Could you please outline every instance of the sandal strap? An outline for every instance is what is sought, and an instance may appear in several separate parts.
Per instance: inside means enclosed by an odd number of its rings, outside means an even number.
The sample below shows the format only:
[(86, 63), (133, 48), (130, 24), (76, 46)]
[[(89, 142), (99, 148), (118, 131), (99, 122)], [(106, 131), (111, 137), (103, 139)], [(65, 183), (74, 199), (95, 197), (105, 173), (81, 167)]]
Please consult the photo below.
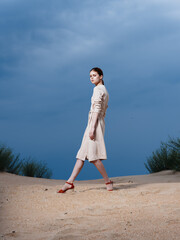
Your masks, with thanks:
[(113, 184), (113, 181), (110, 180), (110, 181), (106, 183), (106, 185), (111, 184)]
[(74, 186), (74, 184), (67, 181), (66, 182), (66, 183), (72, 185), (70, 186)]

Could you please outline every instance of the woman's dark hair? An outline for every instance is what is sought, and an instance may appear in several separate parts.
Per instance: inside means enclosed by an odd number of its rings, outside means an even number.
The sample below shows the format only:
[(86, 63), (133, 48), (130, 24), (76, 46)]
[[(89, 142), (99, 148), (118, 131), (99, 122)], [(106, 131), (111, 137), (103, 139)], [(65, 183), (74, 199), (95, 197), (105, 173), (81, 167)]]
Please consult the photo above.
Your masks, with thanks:
[[(90, 72), (93, 71), (97, 72), (99, 75), (99, 76), (103, 76), (103, 72), (102, 69), (98, 68), (99, 67), (95, 67), (91, 69)], [(104, 86), (104, 80), (102, 78), (102, 82)]]

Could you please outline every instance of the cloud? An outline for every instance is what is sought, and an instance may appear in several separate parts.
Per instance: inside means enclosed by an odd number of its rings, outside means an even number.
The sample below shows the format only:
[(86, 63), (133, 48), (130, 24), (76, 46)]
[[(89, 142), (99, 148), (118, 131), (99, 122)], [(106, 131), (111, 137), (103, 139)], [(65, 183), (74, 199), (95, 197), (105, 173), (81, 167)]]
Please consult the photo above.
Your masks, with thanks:
[(7, 8), (7, 3), (4, 14), (5, 22), (4, 27), (6, 43), (4, 42), (6, 50), (9, 46), (9, 51), (7, 51), (7, 57), (13, 55), (16, 61), (23, 59), (28, 66), (34, 63), (40, 68), (46, 67), (46, 72), (48, 69), (64, 68), (68, 63), (72, 64), (75, 60), (82, 61), (88, 58), (92, 59), (99, 55), (107, 53), (111, 56), (108, 49), (114, 52), (118, 52), (124, 56), (128, 50), (153, 41), (158, 38), (169, 36), (169, 33), (178, 30), (178, 23), (175, 24), (172, 19), (168, 18), (169, 14), (173, 15), (174, 11), (177, 12), (177, 8), (173, 8), (173, 4), (167, 2), (157, 1), (153, 1), (149, 2), (145, 1), (99, 1), (95, 3), (94, 1), (76, 1), (76, 4), (71, 2), (55, 1), (51, 4), (47, 1), (32, 1), (29, 3), (26, 1), (15, 1), (14, 7)]
[[(176, 15), (178, 11), (179, 3), (175, 1), (171, 2), (167, 1), (115, 1), (78, 1), (74, 2), (70, 1), (54, 1), (51, 3), (48, 1), (18, 1), (5, 1), (1, 2), (1, 11), (3, 15), (3, 22), (0, 23), (3, 30), (0, 42), (3, 49), (1, 56), (1, 71), (2, 81), (13, 81), (9, 82), (14, 89), (22, 88), (25, 95), (32, 90), (36, 94), (46, 94), (50, 91), (49, 84), (52, 84), (52, 92), (57, 90), (54, 89), (65, 81), (71, 82), (75, 84), (72, 77), (76, 71), (75, 69), (83, 69), (79, 66), (89, 65), (99, 63), (107, 68), (107, 81), (111, 81), (112, 70), (114, 80), (119, 82), (119, 77), (126, 87), (126, 81), (130, 81), (133, 88), (137, 82), (143, 83), (151, 81), (153, 86), (154, 82), (168, 80), (168, 76), (177, 69), (178, 55), (175, 56), (175, 52), (180, 49), (178, 38), (179, 38), (179, 20), (171, 17)], [(163, 71), (167, 72), (162, 80)], [(5, 88), (9, 85), (6, 83), (2, 83)], [(10, 95), (13, 95), (13, 90), (9, 90)], [(176, 82), (176, 80), (171, 80), (171, 82)]]

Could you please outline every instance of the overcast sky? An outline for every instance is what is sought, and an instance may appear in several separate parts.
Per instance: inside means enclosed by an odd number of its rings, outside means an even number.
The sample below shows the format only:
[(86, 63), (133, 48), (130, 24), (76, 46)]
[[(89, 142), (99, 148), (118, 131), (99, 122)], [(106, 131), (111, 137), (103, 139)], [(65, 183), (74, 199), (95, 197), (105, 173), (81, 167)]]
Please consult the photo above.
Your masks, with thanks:
[[(22, 157), (30, 156), (38, 160), (44, 160), (53, 171), (53, 179), (68, 179), (76, 160), (75, 157), (80, 146), (87, 123), (93, 86), (89, 79), (89, 71), (92, 67), (97, 66), (103, 69), (105, 85), (109, 93), (109, 102), (105, 120), (105, 140), (108, 158), (104, 163), (110, 177), (143, 174), (148, 173), (144, 165), (151, 153), (159, 147), (161, 141), (168, 141), (168, 136), (175, 137), (180, 137), (180, 43), (180, 0), (149, 0), (65, 0), (0, 0), (0, 12), (1, 16), (0, 25), (1, 32), (0, 39), (0, 142), (12, 148), (15, 153), (20, 153)], [(77, 180), (101, 178), (101, 176), (92, 164), (87, 161)]]

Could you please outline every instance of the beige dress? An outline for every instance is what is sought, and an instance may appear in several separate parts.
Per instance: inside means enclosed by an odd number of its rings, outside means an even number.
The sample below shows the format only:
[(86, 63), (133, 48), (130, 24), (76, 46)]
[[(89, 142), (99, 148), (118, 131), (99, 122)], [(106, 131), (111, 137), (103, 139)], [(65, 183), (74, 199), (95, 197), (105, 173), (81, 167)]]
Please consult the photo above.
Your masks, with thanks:
[[(105, 122), (104, 117), (105, 119), (106, 110), (108, 106), (109, 95), (104, 85), (97, 85), (99, 86), (95, 86), (93, 90), (93, 94), (91, 98), (91, 106), (88, 117), (88, 123), (86, 128), (84, 134), (79, 151), (77, 153), (76, 158), (83, 160), (88, 159), (88, 161), (92, 161), (100, 159), (107, 159), (107, 157), (104, 139), (105, 127)], [(92, 112), (99, 112), (98, 117), (95, 134), (95, 139), (91, 140), (89, 136), (89, 132), (91, 128), (92, 118)]]

